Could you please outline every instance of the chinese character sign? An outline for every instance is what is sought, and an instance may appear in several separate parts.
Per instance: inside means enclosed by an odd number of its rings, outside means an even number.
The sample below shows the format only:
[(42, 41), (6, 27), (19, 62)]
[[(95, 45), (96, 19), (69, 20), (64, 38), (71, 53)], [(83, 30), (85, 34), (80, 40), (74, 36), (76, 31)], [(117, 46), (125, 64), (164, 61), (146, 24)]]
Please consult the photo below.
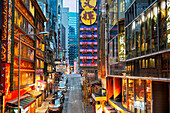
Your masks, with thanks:
[(169, 49), (170, 47), (170, 0), (167, 0), (167, 45)]
[(79, 65), (80, 69), (97, 69), (98, 67), (98, 36), (97, 27), (98, 29), (97, 20), (97, 0), (80, 0), (80, 10), (79, 8), (80, 15), (79, 13), (80, 19), (80, 24), (79, 28), (80, 32), (79, 39)]
[(125, 34), (123, 33), (121, 34), (119, 34), (118, 37), (118, 57), (119, 61), (124, 61), (125, 59)]

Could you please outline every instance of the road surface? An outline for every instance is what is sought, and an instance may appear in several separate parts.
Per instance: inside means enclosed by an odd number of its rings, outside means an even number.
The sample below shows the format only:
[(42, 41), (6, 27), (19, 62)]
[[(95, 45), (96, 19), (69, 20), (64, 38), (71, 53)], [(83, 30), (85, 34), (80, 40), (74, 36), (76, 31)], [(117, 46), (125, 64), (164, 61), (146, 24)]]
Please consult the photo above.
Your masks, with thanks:
[(63, 109), (62, 113), (85, 113), (83, 99), (81, 85), (81, 80), (82, 78), (80, 74), (71, 74), (69, 75), (65, 75), (68, 77), (67, 92), (65, 94), (65, 100), (63, 105)]

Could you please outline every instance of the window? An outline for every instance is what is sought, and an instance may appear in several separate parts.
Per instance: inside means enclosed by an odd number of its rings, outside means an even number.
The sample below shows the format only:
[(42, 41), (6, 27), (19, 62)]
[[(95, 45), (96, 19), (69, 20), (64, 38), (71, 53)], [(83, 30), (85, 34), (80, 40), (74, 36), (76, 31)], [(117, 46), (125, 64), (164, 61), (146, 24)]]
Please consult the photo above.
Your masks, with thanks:
[(135, 28), (136, 34), (136, 41), (137, 39), (136, 44), (137, 48), (136, 46), (137, 50), (137, 56), (140, 56), (141, 54), (141, 40), (140, 35), (141, 31), (140, 27), (141, 29), (141, 20), (140, 17), (137, 21), (136, 19), (136, 24)]
[(166, 41), (167, 43), (166, 38), (166, 14), (165, 9), (166, 5), (165, 0), (160, 0), (160, 2), (158, 2), (158, 15), (159, 19), (158, 17), (159, 23), (159, 46), (160, 50), (162, 50), (166, 49)]
[(122, 100), (123, 106), (127, 108), (127, 79), (122, 79), (123, 82), (122, 87), (123, 87), (122, 90)]
[(140, 80), (135, 80), (135, 85), (134, 83), (135, 87), (135, 107), (137, 110), (137, 112), (135, 113), (144, 113), (144, 94), (145, 90), (144, 92), (144, 86), (145, 82), (144, 81), (139, 79)]
[(145, 42), (146, 46), (146, 51), (147, 55), (149, 53), (151, 53), (151, 39), (150, 41), (151, 35), (151, 14), (150, 9), (146, 12), (145, 16), (146, 26), (146, 35), (147, 33), (146, 38), (146, 44)]
[(17, 9), (15, 9), (15, 19), (14, 20), (15, 24), (27, 34), (33, 34), (34, 33), (34, 29), (31, 25), (30, 23), (29, 25), (29, 23)]
[(128, 105), (129, 111), (134, 112), (134, 80), (129, 79), (128, 82)]
[(158, 38), (157, 29), (157, 14), (158, 10), (156, 4), (155, 4), (151, 10), (151, 14), (152, 26), (152, 52), (156, 52), (158, 50), (157, 47), (158, 49), (157, 44), (157, 36)]
[(34, 61), (34, 50), (27, 46), (23, 44), (21, 44), (21, 58), (28, 59)]
[(145, 32), (144, 21), (144, 17), (145, 19), (144, 15), (142, 15), (142, 19), (141, 28), (141, 55), (145, 55), (145, 49), (146, 51), (145, 44)]
[(155, 58), (150, 58), (149, 61), (149, 68), (155, 68), (156, 67), (155, 62)]
[[(34, 73), (32, 72), (21, 72), (20, 81), (20, 85), (22, 86), (32, 84), (34, 83)], [(14, 71), (13, 78), (13, 87), (16, 88), (18, 87), (18, 72), (16, 71)]]

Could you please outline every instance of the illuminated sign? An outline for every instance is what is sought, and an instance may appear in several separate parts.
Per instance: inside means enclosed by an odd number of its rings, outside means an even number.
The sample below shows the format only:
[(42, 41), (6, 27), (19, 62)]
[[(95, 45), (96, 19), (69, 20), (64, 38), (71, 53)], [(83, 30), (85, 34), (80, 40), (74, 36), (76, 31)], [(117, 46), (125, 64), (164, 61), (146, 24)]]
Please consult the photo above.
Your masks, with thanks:
[(124, 61), (125, 59), (125, 34), (123, 33), (121, 34), (119, 34), (118, 37), (118, 60), (120, 61)]
[(97, 13), (98, 15), (97, 8), (97, 0), (80, 0), (80, 10), (79, 8), (80, 16), (80, 24), (79, 28), (80, 32), (79, 39), (79, 68), (82, 69), (97, 69), (98, 67), (98, 35), (97, 28), (98, 30), (97, 19)]
[(56, 65), (56, 72), (65, 72), (66, 70), (66, 65)]
[(95, 77), (95, 74), (93, 73), (89, 73), (88, 72), (87, 77)]
[(170, 47), (170, 1), (168, 0), (167, 1), (167, 10), (168, 8), (167, 12), (168, 10), (167, 17), (167, 45), (169, 49)]
[(3, 64), (5, 63), (1, 64), (1, 84), (0, 89), (5, 91), (5, 96), (7, 96), (9, 94), (10, 90), (9, 91), (10, 87), (10, 64), (7, 63)]

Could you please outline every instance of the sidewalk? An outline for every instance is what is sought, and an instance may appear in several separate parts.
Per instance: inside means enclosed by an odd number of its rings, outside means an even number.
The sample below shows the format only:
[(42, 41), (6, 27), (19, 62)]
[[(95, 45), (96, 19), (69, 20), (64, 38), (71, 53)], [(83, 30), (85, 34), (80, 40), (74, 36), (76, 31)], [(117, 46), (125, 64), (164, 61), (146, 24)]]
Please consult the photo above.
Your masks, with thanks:
[(45, 100), (44, 102), (43, 100), (41, 107), (38, 107), (35, 111), (35, 113), (48, 113), (48, 109), (49, 103), (52, 99), (53, 94), (50, 94)]
[(93, 108), (92, 110), (92, 105), (88, 104), (89, 105), (85, 106), (85, 113), (94, 113)]

